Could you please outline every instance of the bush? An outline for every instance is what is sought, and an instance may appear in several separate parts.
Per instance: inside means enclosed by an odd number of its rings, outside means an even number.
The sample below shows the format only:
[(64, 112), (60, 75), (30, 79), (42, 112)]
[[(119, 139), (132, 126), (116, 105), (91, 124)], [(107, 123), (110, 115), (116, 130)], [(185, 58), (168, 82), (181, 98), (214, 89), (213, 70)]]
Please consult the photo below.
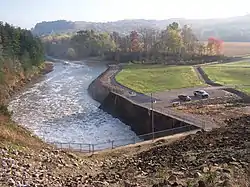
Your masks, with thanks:
[(4, 115), (5, 116), (11, 117), (12, 114), (13, 113), (9, 111), (6, 105), (0, 105), (0, 114)]

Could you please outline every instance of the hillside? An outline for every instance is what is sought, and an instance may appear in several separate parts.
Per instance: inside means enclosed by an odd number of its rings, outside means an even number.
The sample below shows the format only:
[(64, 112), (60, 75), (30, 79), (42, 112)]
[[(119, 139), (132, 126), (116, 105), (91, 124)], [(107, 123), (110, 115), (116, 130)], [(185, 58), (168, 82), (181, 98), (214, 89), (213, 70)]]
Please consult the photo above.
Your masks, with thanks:
[[(227, 121), (227, 127), (223, 127), (209, 132), (201, 132), (180, 138), (171, 138), (153, 143), (132, 146), (110, 151), (102, 152), (91, 155), (72, 154), (70, 152), (57, 150), (42, 143), (36, 138), (30, 136), (26, 130), (22, 130), (14, 124), (10, 129), (5, 124), (2, 132), (0, 134), (6, 141), (0, 142), (0, 186), (67, 186), (74, 187), (78, 186), (101, 187), (107, 186), (114, 187), (168, 187), (172, 186), (181, 187), (217, 187), (222, 186), (229, 187), (248, 187), (250, 183), (249, 179), (250, 173), (249, 167), (250, 119), (248, 116), (237, 119), (232, 119)], [(32, 146), (26, 142), (33, 142)]]
[(45, 66), (44, 61), (44, 51), (43, 46), (40, 39), (33, 36), (31, 32), (28, 30), (13, 27), (7, 23), (4, 24), (0, 22), (0, 105), (15, 92), (26, 83), (33, 77), (39, 74)]
[(208, 37), (213, 36), (220, 38), (225, 41), (236, 41), (241, 42), (250, 41), (250, 24), (249, 26), (250, 19), (250, 15), (246, 15), (244, 16), (234, 17), (223, 19), (190, 20), (180, 18), (176, 18), (164, 20), (145, 20), (141, 19), (129, 20), (123, 20), (112, 22), (100, 23), (80, 21), (72, 22), (74, 21), (57, 20), (59, 21), (45, 22), (37, 23), (35, 27), (32, 30), (33, 33), (37, 35), (47, 35), (53, 33), (72, 33), (76, 32), (80, 30), (88, 30), (92, 29), (99, 32), (105, 32), (103, 31), (111, 32), (115, 31), (121, 33), (127, 34), (133, 30), (137, 30), (140, 28), (147, 28), (164, 29), (168, 25), (173, 22), (178, 22), (182, 26), (186, 24), (191, 25), (195, 33), (200, 40), (207, 40)]

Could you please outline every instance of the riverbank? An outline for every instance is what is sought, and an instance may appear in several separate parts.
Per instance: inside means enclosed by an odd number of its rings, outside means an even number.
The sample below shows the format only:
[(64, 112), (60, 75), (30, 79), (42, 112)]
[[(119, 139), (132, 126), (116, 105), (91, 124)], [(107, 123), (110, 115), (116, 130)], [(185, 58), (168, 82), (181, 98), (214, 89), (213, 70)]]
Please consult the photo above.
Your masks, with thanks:
[[(82, 185), (92, 187), (127, 187), (138, 186), (152, 187), (175, 186), (184, 187), (193, 186), (206, 187), (233, 186), (248, 187), (250, 183), (249, 156), (248, 152), (250, 143), (249, 124), (250, 119), (246, 116), (238, 119), (228, 120), (226, 128), (215, 129), (209, 132), (201, 132), (184, 136), (174, 137), (145, 144), (122, 148), (110, 151), (101, 152), (94, 155), (71, 153), (67, 151), (58, 150), (48, 146), (41, 147), (40, 145), (35, 147), (23, 146), (25, 147), (16, 146), (10, 143), (4, 145), (0, 144), (0, 186), (4, 187), (15, 186), (34, 186), (38, 185), (45, 186), (69, 186), (73, 187)], [(26, 141), (35, 141), (26, 137)]]
[(11, 145), (19, 147), (20, 146), (34, 147), (40, 146), (44, 146), (44, 144), (39, 138), (34, 135), (28, 130), (17, 124), (11, 120), (11, 112), (9, 112), (6, 106), (11, 98), (16, 94), (17, 94), (23, 90), (30, 84), (32, 84), (37, 80), (43, 75), (53, 71), (53, 63), (47, 61), (43, 63), (38, 67), (35, 67), (27, 73), (21, 72), (17, 75), (18, 74), (8, 74), (7, 78), (3, 84), (1, 84), (0, 97), (0, 126), (1, 127), (0, 136), (1, 141), (0, 144), (4, 145), (5, 144), (11, 143)]
[(18, 73), (6, 73), (4, 81), (1, 85), (0, 83), (0, 104), (7, 104), (10, 98), (21, 91), (29, 84), (31, 84), (41, 77), (41, 76), (50, 72), (53, 71), (53, 63), (49, 62), (50, 61), (46, 61), (43, 63), (38, 67), (34, 67), (30, 70), (27, 72), (22, 71)]
[[(249, 158), (249, 149), (250, 135), (249, 124), (250, 120), (248, 116), (236, 119), (226, 121), (228, 126), (208, 132), (199, 132), (195, 134), (187, 134), (183, 136), (173, 137), (143, 144), (97, 153), (93, 155), (73, 153), (68, 151), (59, 150), (43, 143), (29, 132), (13, 123), (8, 124), (6, 119), (2, 121), (3, 127), (0, 127), (2, 132), (5, 132), (5, 136), (0, 134), (0, 186), (4, 187), (15, 186), (69, 186), (73, 187), (77, 186), (102, 187), (125, 187), (140, 186), (151, 187), (178, 186), (182, 187), (202, 185), (206, 187), (233, 186), (248, 187), (250, 183)], [(5, 142), (3, 137), (7, 137)]]

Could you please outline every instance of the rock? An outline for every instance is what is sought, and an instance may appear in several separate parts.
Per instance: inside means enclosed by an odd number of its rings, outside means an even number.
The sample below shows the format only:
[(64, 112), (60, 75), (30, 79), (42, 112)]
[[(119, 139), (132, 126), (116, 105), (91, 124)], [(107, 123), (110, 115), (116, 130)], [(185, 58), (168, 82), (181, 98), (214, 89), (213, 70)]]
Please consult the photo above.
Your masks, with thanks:
[(220, 179), (224, 181), (225, 180), (227, 180), (231, 178), (231, 175), (228, 173), (222, 173), (222, 176), (221, 174)]
[(15, 186), (16, 182), (15, 184), (15, 181), (11, 178), (8, 179), (8, 184), (11, 185)]
[(68, 153), (67, 155), (71, 158), (74, 159), (78, 159), (76, 155), (72, 153)]
[(250, 141), (246, 141), (245, 143), (244, 141), (244, 144), (246, 148), (250, 148)]
[(187, 159), (187, 161), (192, 162), (196, 160), (198, 158), (195, 156), (189, 156)]
[(240, 166), (240, 163), (238, 162), (230, 162), (230, 164), (236, 166)]
[(200, 180), (199, 182), (198, 180), (198, 187), (207, 187), (204, 181)]
[(3, 169), (4, 168), (7, 168), (8, 166), (8, 165), (3, 159), (2, 164)]
[(231, 170), (226, 168), (224, 168), (221, 170), (225, 173), (231, 173)]
[(176, 182), (178, 179), (176, 175), (171, 175), (168, 179), (168, 181), (172, 182)]
[(236, 162), (238, 160), (236, 158), (232, 157), (231, 158), (232, 160)]
[(77, 167), (78, 167), (78, 163), (73, 161), (73, 165)]
[(230, 180), (228, 179), (224, 181), (222, 185), (224, 187), (233, 187), (233, 186)]
[(197, 172), (194, 173), (194, 177), (197, 178), (199, 178), (203, 175), (201, 173), (197, 171)]
[(59, 168), (63, 168), (64, 166), (63, 165), (58, 163), (57, 166)]
[(206, 166), (202, 168), (202, 170), (205, 174), (206, 173), (209, 171), (209, 167)]
[(227, 162), (226, 164), (225, 162), (222, 166), (224, 167), (222, 168), (227, 168), (228, 166)]
[(20, 177), (23, 175), (18, 171), (16, 171), (15, 174), (15, 176)]

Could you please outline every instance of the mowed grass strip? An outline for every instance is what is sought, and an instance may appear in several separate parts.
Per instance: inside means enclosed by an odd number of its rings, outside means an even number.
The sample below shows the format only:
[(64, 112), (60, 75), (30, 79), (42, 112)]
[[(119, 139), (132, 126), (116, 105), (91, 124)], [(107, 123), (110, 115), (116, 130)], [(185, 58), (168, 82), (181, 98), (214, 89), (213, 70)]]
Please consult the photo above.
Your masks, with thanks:
[(207, 66), (203, 68), (206, 73), (210, 79), (218, 83), (225, 85), (250, 85), (250, 68), (239, 67), (235, 67), (211, 66)]
[(175, 66), (153, 65), (128, 65), (116, 76), (116, 80), (120, 83), (138, 92), (143, 93), (153, 93), (166, 90), (182, 88), (200, 86), (204, 84), (198, 77), (194, 69), (190, 66)]

